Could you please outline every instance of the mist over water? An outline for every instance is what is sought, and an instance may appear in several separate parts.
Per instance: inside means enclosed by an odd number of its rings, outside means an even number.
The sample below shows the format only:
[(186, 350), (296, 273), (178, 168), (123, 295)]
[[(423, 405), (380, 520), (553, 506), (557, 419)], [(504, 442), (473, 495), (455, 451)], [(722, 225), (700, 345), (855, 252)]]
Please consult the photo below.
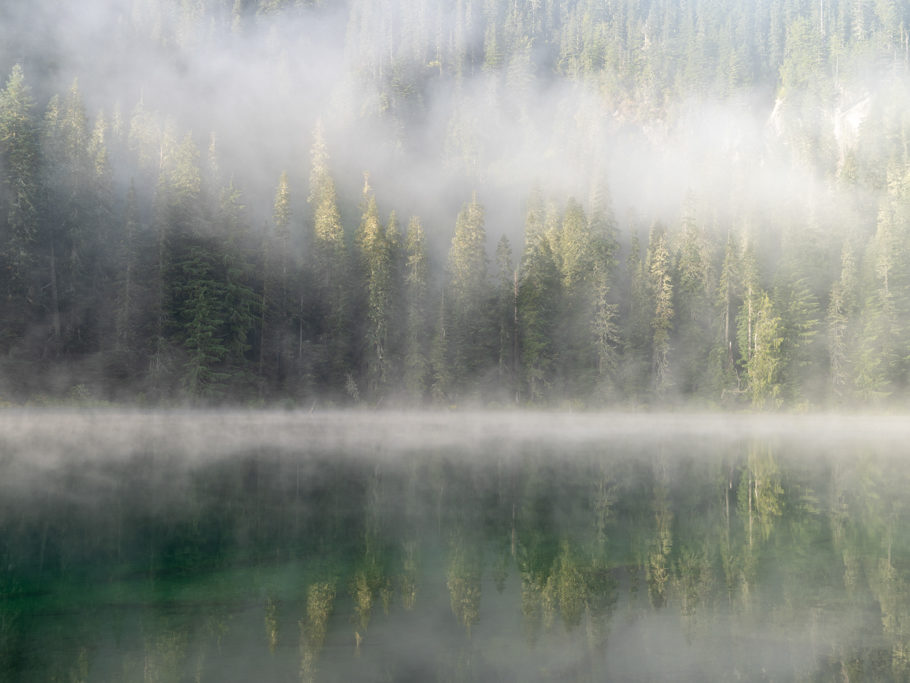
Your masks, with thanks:
[(96, 460), (117, 459), (147, 452), (158, 453), (180, 450), (192, 462), (224, 459), (256, 448), (311, 451), (344, 450), (353, 455), (381, 459), (388, 454), (420, 452), (436, 448), (462, 448), (464, 458), (481, 457), (490, 444), (502, 444), (504, 456), (530, 445), (565, 447), (570, 451), (630, 441), (657, 447), (671, 447), (681, 439), (722, 444), (770, 438), (792, 442), (800, 449), (823, 449), (840, 444), (900, 444), (910, 437), (910, 424), (903, 415), (811, 414), (798, 415), (727, 413), (597, 412), (493, 410), (489, 411), (315, 411), (155, 410), (143, 411), (102, 408), (93, 410), (8, 409), (0, 412), (0, 435), (6, 456), (57, 465), (74, 456)]
[(11, 680), (302, 680), (664, 680), (813, 679), (845, 671), (854, 679), (899, 679), (908, 673), (901, 658), (910, 532), (906, 421), (878, 418), (521, 413), (458, 414), (101, 412), (87, 413), (2, 413), (0, 454), (0, 671)]

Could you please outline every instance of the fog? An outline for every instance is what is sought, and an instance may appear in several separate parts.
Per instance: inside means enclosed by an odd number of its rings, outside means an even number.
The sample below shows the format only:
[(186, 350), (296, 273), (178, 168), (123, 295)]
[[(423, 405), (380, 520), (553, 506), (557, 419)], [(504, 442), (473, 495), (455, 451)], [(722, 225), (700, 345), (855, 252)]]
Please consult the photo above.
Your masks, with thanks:
[(759, 414), (527, 411), (516, 410), (468, 411), (416, 411), (322, 410), (308, 411), (160, 410), (144, 411), (109, 409), (84, 410), (8, 409), (0, 411), (0, 435), (6, 457), (38, 466), (56, 466), (74, 458), (87, 460), (182, 453), (181, 459), (194, 463), (220, 459), (259, 449), (326, 453), (338, 450), (355, 457), (374, 459), (444, 449), (460, 449), (463, 458), (483, 457), (489, 447), (496, 447), (500, 455), (511, 456), (535, 445), (565, 449), (566, 454), (634, 442), (650, 449), (703, 441), (713, 446), (743, 444), (751, 439), (783, 441), (808, 452), (838, 451), (834, 446), (872, 444), (883, 450), (903, 444), (910, 435), (910, 427), (904, 415), (795, 414), (791, 415)]
[(201, 680), (423, 680), (435, 678), (484, 681), (626, 679), (673, 680), (822, 677), (847, 667), (882, 679), (900, 671), (905, 634), (881, 615), (904, 613), (906, 570), (907, 422), (894, 418), (733, 416), (523, 413), (472, 414), (84, 412), (3, 412), (0, 416), (0, 672), (14, 680), (45, 680), (67, 674), (82, 680), (175, 680), (192, 675)]
[[(364, 0), (337, 2), (110, 0), (15, 0), (0, 4), (0, 74), (22, 65), (39, 123), (50, 100), (77, 85), (88, 119), (104, 121), (116, 197), (108, 252), (77, 232), (91, 223), (52, 167), (32, 271), (7, 287), (0, 379), (0, 677), (15, 680), (497, 680), (907, 678), (910, 563), (906, 416), (808, 412), (808, 406), (865, 404), (877, 408), (910, 387), (905, 340), (907, 154), (908, 48), (900, 11), (860, 2), (826, 24), (803, 5), (767, 32), (770, 55), (748, 53), (745, 77), (720, 64), (680, 66), (688, 56), (721, 56), (742, 27), (697, 25), (659, 7), (623, 24), (624, 3), (589, 3), (605, 36), (569, 23), (582, 2), (533, 3), (526, 36), (516, 29), (504, 64), (494, 48), (510, 29), (505, 3)], [(168, 153), (189, 134), (205, 172), (239, 187), (251, 230), (270, 235), (278, 178), (288, 172), (294, 248), (306, 245), (315, 209), (307, 200), (315, 130), (323, 130), (348, 240), (360, 219), (365, 181), (374, 190), (382, 215), (419, 216), (427, 228), (435, 274), (423, 287), (408, 348), (383, 349), (361, 293), (308, 290), (323, 266), (284, 254), (281, 308), (273, 318), (265, 302), (276, 290), (266, 239), (255, 240), (239, 277), (206, 240), (165, 243), (191, 232), (177, 210), (172, 231), (153, 225)], [(571, 196), (590, 214), (608, 199), (621, 237), (616, 267), (590, 300), (578, 296), (556, 259), (536, 272), (520, 306), (516, 272), (510, 315), (470, 328), (494, 288), (460, 311), (463, 337), (448, 348), (444, 264), (458, 211), (474, 195), (485, 208), (487, 251), (505, 234), (521, 254), (529, 194), (541, 190), (553, 223)], [(625, 267), (633, 240), (659, 221), (674, 230), (693, 215), (713, 238), (687, 291), (678, 268)], [(452, 405), (462, 410), (328, 410), (331, 405), (396, 406), (399, 376), (416, 354), (424, 370), (401, 403)], [(284, 401), (294, 410), (128, 410), (103, 404), (102, 396), (147, 405), (243, 401), (258, 408)], [(142, 240), (124, 247), (127, 187), (139, 185)], [(702, 52), (661, 33), (660, 10), (667, 23), (718, 43)], [(628, 411), (504, 410), (523, 401), (532, 405), (621, 405)], [(229, 330), (219, 328), (239, 281), (247, 318)], [(738, 281), (720, 286), (726, 234), (744, 236), (729, 264)], [(799, 415), (707, 412), (750, 402), (758, 410), (788, 405)], [(97, 270), (80, 270), (80, 247), (106, 254)], [(695, 396), (706, 411), (658, 412)], [(760, 363), (758, 321), (773, 352)], [(403, 325), (403, 305), (375, 327)], [(759, 243), (760, 275), (749, 271), (752, 242)], [(650, 73), (638, 64), (673, 64), (674, 73)], [(50, 408), (12, 408), (6, 397)], [(840, 247), (853, 242), (859, 255), (851, 263)], [(136, 280), (135, 301), (117, 289)], [(788, 249), (793, 272), (778, 267)]]
[[(267, 220), (278, 175), (287, 170), (294, 188), (296, 221), (304, 221), (311, 208), (304, 205), (313, 127), (319, 119), (325, 128), (333, 174), (349, 202), (356, 203), (367, 171), (383, 211), (423, 217), (438, 250), (447, 247), (457, 210), (475, 191), (486, 208), (491, 245), (503, 234), (520, 246), (523, 237), (524, 201), (535, 184), (558, 200), (573, 195), (584, 202), (607, 185), (620, 223), (678, 222), (685, 198), (693, 194), (713, 211), (713, 221), (729, 221), (746, 207), (762, 212), (797, 206), (797, 216), (823, 205), (832, 216), (849, 210), (857, 201), (823, 177), (827, 171), (798, 161), (779, 116), (781, 102), (768, 84), (740, 88), (726, 97), (690, 94), (647, 116), (629, 109), (629, 102), (614, 102), (598, 84), (536, 70), (541, 45), (531, 48), (524, 63), (435, 78), (432, 46), (405, 20), (435, 21), (437, 40), (446, 41), (456, 31), (462, 44), (482, 49), (480, 21), (460, 28), (454, 10), (417, 2), (333, 4), (314, 8), (290, 7), (275, 14), (242, 13), (233, 19), (228, 8), (191, 8), (138, 0), (92, 0), (75, 5), (43, 1), (5, 3), (0, 39), (0, 65), (21, 62), (42, 107), (49, 94), (66, 92), (77, 79), (90, 116), (118, 111), (127, 121), (139, 102), (182, 131), (191, 131), (203, 151), (215, 135), (221, 170), (244, 190), (244, 201), (261, 220)], [(844, 75), (836, 108), (819, 110), (799, 126), (817, 126), (814, 135), (846, 145), (862, 120), (844, 119), (841, 111), (865, 95), (876, 103), (882, 74), (873, 68), (856, 76)], [(380, 87), (391, 76), (382, 69), (415, 75), (425, 88), (418, 100), (390, 100)], [(359, 216), (347, 214), (344, 222), (355, 223)], [(886, 89), (893, 96), (893, 76)]]

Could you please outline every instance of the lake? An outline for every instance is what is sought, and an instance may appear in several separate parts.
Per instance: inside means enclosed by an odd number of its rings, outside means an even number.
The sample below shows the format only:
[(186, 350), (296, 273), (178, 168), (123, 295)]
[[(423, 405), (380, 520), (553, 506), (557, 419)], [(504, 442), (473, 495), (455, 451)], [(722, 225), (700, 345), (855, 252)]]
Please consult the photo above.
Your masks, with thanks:
[(308, 681), (901, 680), (910, 676), (910, 421), (902, 417), (524, 413), (254, 412), (6, 412), (0, 413), (0, 681)]

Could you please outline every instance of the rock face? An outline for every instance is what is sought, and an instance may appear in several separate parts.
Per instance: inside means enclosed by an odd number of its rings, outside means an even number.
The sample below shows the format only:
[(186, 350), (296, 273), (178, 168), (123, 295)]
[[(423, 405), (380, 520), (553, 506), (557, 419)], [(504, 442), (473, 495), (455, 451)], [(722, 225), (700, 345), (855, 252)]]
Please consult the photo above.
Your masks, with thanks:
[(839, 167), (843, 165), (847, 151), (856, 147), (858, 143), (860, 130), (870, 113), (872, 105), (872, 95), (864, 92), (860, 97), (851, 100), (849, 104), (840, 106), (834, 111), (833, 120), (833, 133), (838, 146), (839, 156)]
[[(824, 137), (831, 136), (836, 144), (838, 155), (838, 169), (843, 166), (847, 152), (856, 148), (859, 142), (861, 128), (870, 115), (874, 101), (873, 95), (867, 91), (856, 94), (844, 93), (838, 98), (838, 102), (830, 109), (826, 108), (820, 114), (805, 120), (800, 115), (800, 120), (804, 124), (814, 121), (824, 129), (819, 131)], [(777, 98), (765, 126), (766, 133), (773, 138), (785, 138), (788, 126), (788, 116), (792, 118), (792, 112), (787, 111), (789, 103), (788, 98), (786, 96)]]

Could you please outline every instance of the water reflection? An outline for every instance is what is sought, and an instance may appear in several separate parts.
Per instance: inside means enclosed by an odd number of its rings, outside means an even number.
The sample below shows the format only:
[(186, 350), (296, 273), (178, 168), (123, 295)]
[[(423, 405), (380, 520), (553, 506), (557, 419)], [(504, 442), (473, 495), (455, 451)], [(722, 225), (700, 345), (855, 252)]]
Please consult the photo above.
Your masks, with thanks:
[(333, 445), (325, 440), (272, 441), (204, 456), (151, 437), (145, 444), (86, 452), (74, 446), (72, 459), (47, 460), (18, 443), (0, 462), (0, 679), (28, 681), (463, 680), (898, 680), (910, 677), (910, 517), (907, 505), (908, 466), (896, 441), (846, 440), (842, 446), (767, 432), (722, 438), (667, 432), (661, 439), (595, 434), (586, 439), (521, 440), (493, 430), (476, 439), (393, 448), (386, 442)]

